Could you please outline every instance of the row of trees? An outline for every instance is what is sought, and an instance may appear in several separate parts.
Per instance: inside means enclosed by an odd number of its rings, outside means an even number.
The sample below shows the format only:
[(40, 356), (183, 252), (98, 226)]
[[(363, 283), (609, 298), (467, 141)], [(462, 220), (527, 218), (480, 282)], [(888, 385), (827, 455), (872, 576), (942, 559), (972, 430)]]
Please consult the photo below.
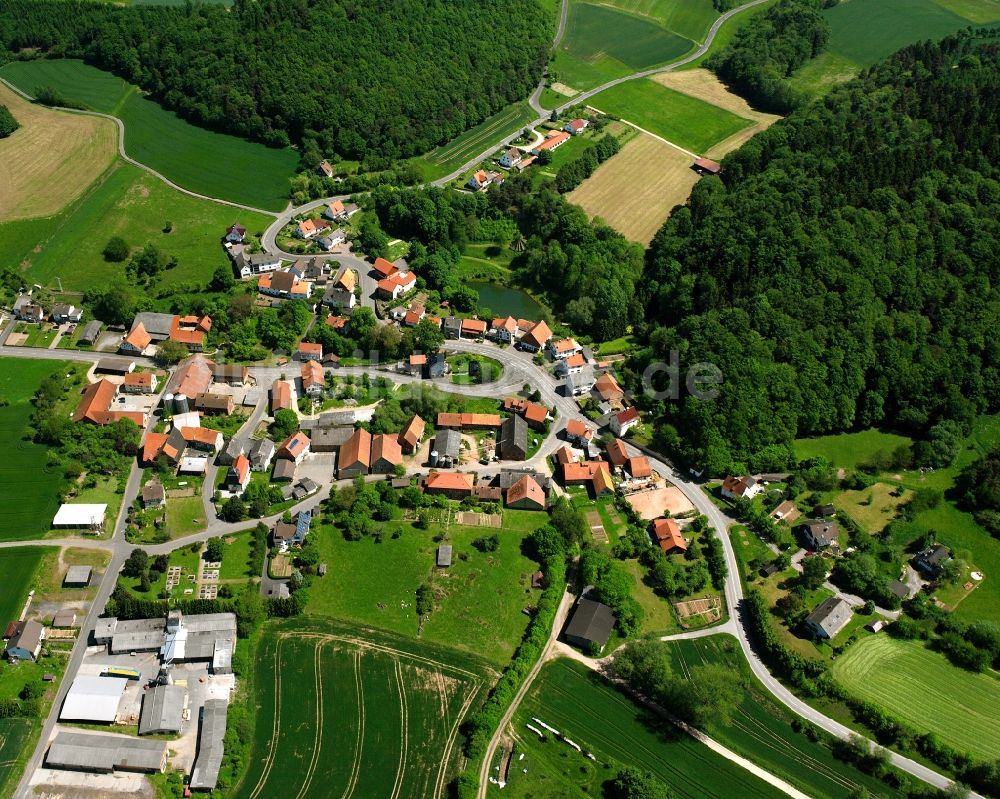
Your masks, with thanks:
[(687, 205), (675, 212), (654, 239), (648, 253), (643, 289), (647, 303), (646, 348), (635, 361), (636, 372), (677, 352), (685, 366), (710, 362), (724, 377), (713, 402), (686, 397), (651, 404), (662, 416), (657, 435), (659, 445), (714, 474), (770, 471), (793, 463), (793, 438), (888, 423), (921, 438), (936, 428), (936, 441), (926, 456), (947, 458), (955, 437), (943, 421), (965, 430), (975, 415), (1000, 409), (1000, 358), (991, 331), (1000, 326), (997, 298), (1000, 268), (993, 254), (1000, 246), (999, 135), (991, 107), (1000, 68), (1000, 49), (960, 33), (937, 44), (924, 43), (905, 50), (757, 136), (726, 158), (722, 177), (698, 182)]
[[(530, 92), (542, 72), (551, 35), (551, 16), (535, 0), (484, 0), (474, 3), (428, 3), (423, 0), (394, 0), (373, 4), (334, 0), (305, 4), (292, 0), (236, 0), (231, 7), (207, 3), (176, 6), (121, 6), (74, 0), (12, 0), (0, 6), (0, 45), (13, 53), (35, 47), (52, 56), (79, 57), (141, 86), (165, 105), (194, 123), (278, 146), (300, 143), (305, 150), (362, 160), (369, 152), (388, 159), (420, 154), (452, 138)], [(489, 47), (472, 32), (489, 32)]]
[(580, 156), (560, 167), (556, 174), (555, 187), (561, 193), (565, 194), (570, 192), (592, 175), (599, 165), (619, 152), (621, 148), (619, 141), (614, 135), (606, 134), (600, 138), (592, 145), (586, 148)]

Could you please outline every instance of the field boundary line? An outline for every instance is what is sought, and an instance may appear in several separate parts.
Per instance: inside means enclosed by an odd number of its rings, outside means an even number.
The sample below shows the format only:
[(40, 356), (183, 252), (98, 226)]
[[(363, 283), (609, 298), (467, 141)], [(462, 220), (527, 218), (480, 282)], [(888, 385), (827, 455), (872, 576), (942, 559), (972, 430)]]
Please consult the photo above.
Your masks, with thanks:
[(482, 684), (477, 684), (474, 690), (470, 691), (453, 724), (439, 765), (435, 788), (434, 799), (441, 799), (446, 789), (447, 767), (451, 757), (451, 753), (462, 723), (469, 708), (482, 689)]
[(394, 674), (399, 694), (401, 741), (401, 751), (393, 788), (389, 799), (398, 799), (402, 787), (408, 751), (408, 711), (405, 686), (402, 677), (402, 670), (399, 658), (394, 658)]
[[(129, 156), (125, 149), (125, 124), (118, 116), (84, 109), (76, 109), (57, 106), (44, 106), (50, 109), (75, 114), (93, 116), (111, 120), (116, 124), (118, 131), (118, 155), (126, 162), (147, 172), (160, 180), (170, 187), (191, 197), (277, 218), (281, 216), (281, 212), (269, 211), (240, 203), (198, 193), (177, 184), (151, 167)], [(37, 102), (35, 98), (20, 89), (1, 76), (0, 82), (30, 102)]]
[(279, 636), (277, 642), (273, 659), (275, 672), (274, 680), (275, 692), (275, 709), (272, 724), (272, 736), (264, 768), (258, 782), (251, 793), (249, 799), (256, 799), (264, 788), (274, 763), (280, 729), (280, 710), (281, 706), (280, 675), (280, 652), (285, 636)]
[(310, 762), (305, 774), (304, 782), (297, 795), (296, 799), (302, 799), (306, 796), (318, 766), (319, 756), (322, 744), (323, 717), (324, 713), (323, 704), (323, 684), (321, 672), (321, 654), (325, 643), (320, 643), (314, 649), (314, 671), (316, 682), (316, 717), (314, 737), (314, 748)]
[(355, 789), (360, 775), (361, 761), (361, 755), (363, 747), (363, 740), (365, 725), (365, 710), (363, 688), (363, 682), (361, 672), (361, 650), (356, 648), (353, 659), (355, 674), (355, 682), (358, 701), (358, 724), (357, 741), (354, 759), (350, 776), (341, 799), (349, 799)]

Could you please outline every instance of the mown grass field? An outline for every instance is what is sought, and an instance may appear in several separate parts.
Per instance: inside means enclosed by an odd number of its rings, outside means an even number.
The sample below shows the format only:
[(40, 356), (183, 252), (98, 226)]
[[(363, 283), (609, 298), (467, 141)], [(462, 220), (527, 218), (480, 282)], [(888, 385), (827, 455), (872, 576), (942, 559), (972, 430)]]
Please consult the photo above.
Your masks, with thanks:
[(654, 20), (664, 28), (678, 35), (697, 42), (703, 41), (712, 23), (719, 15), (711, 3), (704, 0), (603, 0), (602, 4), (611, 5), (624, 11)]
[(0, 560), (0, 583), (3, 587), (0, 597), (0, 622), (4, 627), (8, 621), (18, 619), (43, 557), (53, 550), (40, 547), (16, 547), (3, 550)]
[(117, 155), (117, 131), (112, 121), (93, 117), (51, 110), (28, 102), (5, 85), (0, 84), (0, 105), (6, 106), (22, 126), (10, 136), (0, 140), (0, 186), (5, 187), (0, 194), (0, 219), (9, 220), (52, 215), (72, 201), (103, 172)]
[(425, 797), (439, 799), (460, 766), (459, 726), (487, 686), (481, 666), (463, 656), (414, 642), (405, 642), (373, 632), (310, 619), (298, 620), (294, 625), (271, 626), (262, 636), (255, 660), (255, 745), (244, 776), (233, 796), (243, 799), (281, 795), (303, 798), (337, 796)]
[(794, 443), (795, 457), (800, 460), (805, 460), (822, 457), (829, 461), (834, 467), (852, 470), (869, 461), (879, 452), (890, 453), (899, 446), (912, 444), (912, 439), (906, 436), (874, 429), (859, 432), (835, 434), (821, 437), (797, 439)]
[[(24, 439), (31, 411), (30, 400), (43, 378), (67, 366), (66, 362), (0, 358), (0, 398), (10, 403), (0, 408), (0, 447), (6, 455), (0, 461), (0, 505), (5, 509), (0, 516), (0, 540), (39, 538), (46, 532), (57, 509), (62, 477), (60, 472), (48, 466), (46, 447)], [(0, 559), (0, 563), (6, 559), (6, 552)]]
[(606, 223), (633, 241), (648, 245), (673, 208), (686, 201), (699, 176), (691, 167), (691, 157), (651, 136), (641, 134), (632, 140), (617, 154), (599, 167), (595, 173), (566, 197), (569, 201), (582, 207), (592, 217), (600, 216)]
[(521, 129), (536, 118), (535, 114), (525, 102), (520, 102), (511, 105), (466, 131), (448, 143), (430, 151), (416, 161), (423, 168), (426, 179), (431, 180), (450, 173), (478, 155), (504, 137)]
[(182, 187), (203, 194), (270, 210), (280, 210), (288, 204), (289, 179), (295, 171), (297, 156), (290, 148), (276, 149), (195, 126), (143, 96), (137, 88), (108, 73), (75, 60), (39, 60), (6, 64), (0, 71), (0, 75), (29, 94), (34, 94), (40, 86), (52, 86), (66, 98), (83, 104), (91, 109), (119, 117), (125, 125), (125, 149), (129, 156), (159, 172)]
[[(526, 753), (522, 762), (516, 752), (507, 785), (502, 791), (491, 785), (488, 795), (496, 797), (563, 799), (602, 796), (602, 783), (612, 778), (622, 766), (630, 765), (652, 772), (682, 799), (783, 797), (782, 793), (717, 754), (646, 709), (638, 705), (581, 664), (560, 657), (545, 665), (515, 716), (513, 731), (517, 739), (517, 752)], [(544, 742), (524, 726), (535, 717), (558, 730), (597, 758), (594, 762), (547, 732)]]
[(644, 78), (623, 83), (599, 93), (590, 100), (590, 104), (604, 112), (624, 119), (689, 151), (699, 154), (750, 125), (750, 121), (722, 108), (667, 88), (652, 80)]
[(669, 31), (652, 21), (608, 7), (583, 2), (571, 4), (566, 33), (562, 45), (569, 53), (589, 63), (603, 57), (611, 58), (636, 71), (679, 58), (693, 48), (692, 41)]
[[(268, 217), (193, 198), (176, 191), (146, 172), (118, 160), (68, 208), (48, 220), (24, 220), (0, 224), (0, 247), (10, 264), (19, 264), (29, 280), (47, 286), (55, 287), (57, 277), (61, 277), (64, 290), (79, 291), (104, 286), (124, 273), (124, 265), (106, 262), (101, 252), (110, 237), (120, 234), (135, 250), (151, 242), (166, 254), (176, 256), (179, 266), (158, 276), (158, 288), (193, 282), (205, 286), (217, 267), (229, 262), (219, 242), (227, 227), (237, 220), (254, 233), (267, 227)], [(173, 222), (171, 233), (162, 232), (167, 221)]]
[(850, 60), (861, 66), (867, 66), (905, 46), (924, 39), (937, 40), (953, 32), (969, 26), (974, 20), (955, 12), (960, 9), (965, 13), (979, 18), (980, 22), (1000, 19), (1000, 7), (989, 0), (963, 0), (959, 3), (930, 0), (851, 0), (826, 9), (824, 13), (830, 23), (831, 33), (828, 49), (832, 53)]
[(899, 490), (897, 486), (879, 482), (865, 489), (846, 491), (839, 495), (834, 502), (836, 508), (845, 512), (864, 529), (870, 533), (880, 533), (895, 516), (898, 508), (912, 498), (912, 492), (905, 490)]
[(943, 655), (928, 649), (919, 641), (901, 641), (882, 635), (871, 637), (853, 646), (835, 662), (832, 673), (835, 679), (856, 696), (876, 703), (921, 730), (933, 731), (947, 744), (985, 759), (994, 759), (1000, 748), (1000, 727), (996, 722), (995, 709), (1000, 706), (1000, 681), (995, 674), (974, 674), (951, 665)]
[[(406, 522), (387, 522), (380, 543), (371, 537), (358, 541), (346, 541), (340, 532), (325, 524), (316, 532), (321, 559), (330, 565), (326, 576), (315, 580), (310, 590), (308, 612), (368, 624), (410, 637), (418, 634), (418, 619), (415, 609), (415, 590), (430, 578), (436, 599), (434, 611), (423, 621), (420, 639), (471, 651), (499, 665), (508, 662), (529, 621), (520, 609), (536, 603), (539, 592), (530, 588), (530, 576), (538, 566), (519, 551), (523, 537), (546, 522), (545, 514), (506, 510), (503, 529), (459, 526), (453, 523), (448, 527), (444, 542), (453, 544), (453, 565), (447, 570), (435, 570), (436, 536), (443, 532), (440, 525), (432, 523), (429, 530), (421, 530)], [(480, 552), (471, 545), (472, 540), (498, 532), (501, 544), (496, 552)], [(399, 538), (392, 538), (392, 530), (401, 530)]]
[(795, 716), (773, 700), (760, 683), (750, 675), (736, 640), (728, 634), (693, 640), (671, 642), (669, 649), (675, 673), (688, 675), (692, 667), (705, 664), (725, 666), (735, 674), (742, 674), (744, 681), (744, 698), (733, 714), (729, 724), (713, 724), (704, 731), (728, 747), (802, 790), (815, 799), (841, 799), (859, 788), (867, 789), (869, 796), (896, 799), (902, 795), (878, 780), (835, 758), (827, 745), (809, 740), (804, 734), (795, 732), (789, 724)]

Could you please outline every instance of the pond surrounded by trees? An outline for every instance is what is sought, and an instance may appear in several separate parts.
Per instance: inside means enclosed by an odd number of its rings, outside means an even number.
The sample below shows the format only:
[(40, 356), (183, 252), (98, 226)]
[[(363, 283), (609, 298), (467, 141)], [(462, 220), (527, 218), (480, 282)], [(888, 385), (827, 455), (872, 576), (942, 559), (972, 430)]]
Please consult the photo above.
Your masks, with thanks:
[(479, 293), (479, 307), (490, 309), (495, 316), (501, 317), (511, 316), (515, 318), (536, 321), (541, 319), (545, 314), (543, 307), (532, 297), (523, 290), (493, 283), (480, 281), (469, 281), (467, 286)]

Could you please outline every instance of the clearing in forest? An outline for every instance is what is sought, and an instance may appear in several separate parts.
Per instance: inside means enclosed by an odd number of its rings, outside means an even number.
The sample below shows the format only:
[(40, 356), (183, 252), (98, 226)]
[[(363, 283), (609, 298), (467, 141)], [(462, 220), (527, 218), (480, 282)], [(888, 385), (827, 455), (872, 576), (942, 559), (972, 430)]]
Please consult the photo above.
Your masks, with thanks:
[(52, 110), (29, 102), (5, 85), (0, 84), (0, 104), (8, 108), (20, 125), (18, 130), (0, 142), (0, 219), (9, 220), (54, 215), (72, 201), (106, 169), (116, 156), (117, 132), (113, 121), (88, 116)]

